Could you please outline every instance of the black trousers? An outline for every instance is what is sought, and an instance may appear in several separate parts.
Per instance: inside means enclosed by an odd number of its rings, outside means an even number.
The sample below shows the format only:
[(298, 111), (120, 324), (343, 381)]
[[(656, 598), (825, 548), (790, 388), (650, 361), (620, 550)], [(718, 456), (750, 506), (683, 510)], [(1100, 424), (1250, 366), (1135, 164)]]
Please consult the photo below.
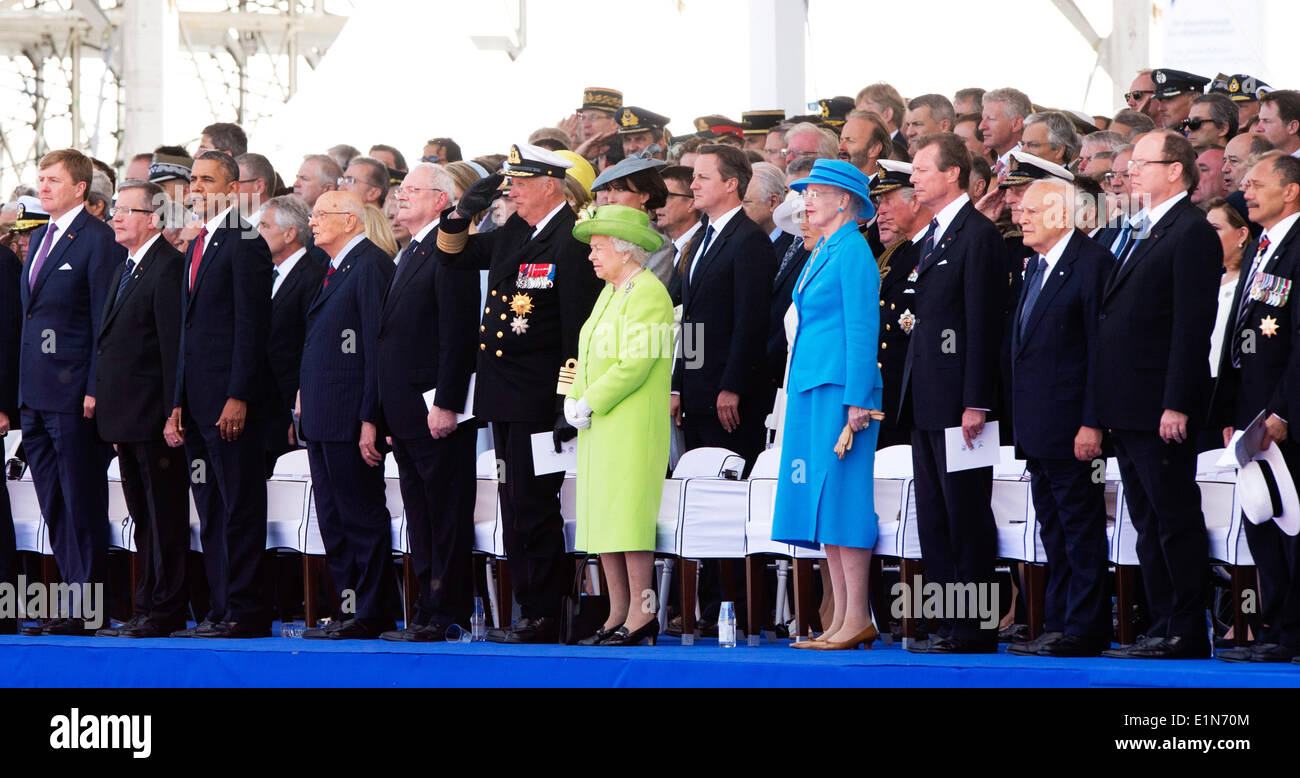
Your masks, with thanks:
[(187, 594), (185, 573), (190, 531), (189, 516), (188, 465), (184, 449), (170, 447), (160, 441), (118, 444), (118, 459), (124, 498), (134, 524), (135, 543), (141, 571), (133, 597), (136, 615), (147, 615), (151, 621), (164, 626), (183, 628), (186, 618)]
[(383, 464), (372, 467), (363, 460), (357, 442), (326, 442), (308, 441), (308, 453), (312, 476), (312, 490), (317, 510), (317, 518), (333, 583), (340, 601), (347, 602), (345, 592), (349, 589), (355, 596), (355, 618), (386, 622), (392, 620), (393, 582), (390, 573), (392, 545), (391, 517), (386, 506)]
[(564, 473), (534, 475), (530, 435), (541, 432), (550, 433), (554, 425), (550, 422), (491, 422), (496, 455), (504, 464), (503, 479), (498, 486), (503, 522), (503, 539), (511, 572), (514, 596), (524, 618), (559, 617), (562, 598), (572, 582), (572, 569), (566, 558), (559, 494)]
[(95, 422), (77, 413), (46, 412), (23, 408), (21, 414), (24, 447), (42, 513), (48, 526), (51, 543), (61, 576), (66, 583), (104, 583), (108, 540), (106, 462), (104, 445), (99, 439)]
[(682, 424), (683, 438), (686, 450), (704, 447), (714, 447), (723, 448), (733, 451), (745, 459), (745, 464), (743, 476), (747, 477), (758, 456), (766, 447), (766, 430), (762, 418), (753, 413), (747, 414), (742, 409), (741, 418), (741, 425), (731, 433), (726, 432), (716, 416), (698, 415), (683, 418)]
[(268, 618), (262, 592), (262, 563), (267, 537), (267, 494), (264, 473), (264, 421), (249, 413), (241, 435), (234, 441), (223, 441), (216, 425), (200, 425), (191, 418), (184, 419), (185, 450), (189, 463), (191, 486), (201, 525), (200, 533), (205, 571), (210, 593), (210, 608), (207, 618), (214, 621), (265, 622)]
[(284, 411), (274, 415), (265, 426), (265, 478), (270, 479), (274, 474), (274, 469), (279, 457), (295, 449), (288, 442), (288, 432), (292, 425), (292, 415), (290, 411)]
[(1150, 615), (1147, 635), (1157, 637), (1179, 637), (1197, 642), (1208, 642), (1205, 612), (1208, 600), (1208, 536), (1201, 508), (1200, 493), (1195, 477), (1197, 456), (1194, 429), (1185, 443), (1166, 444), (1156, 432), (1111, 430), (1124, 488), (1125, 500), (1138, 536), (1136, 544)]
[(1045, 607), (1045, 630), (1109, 643), (1110, 627), (1110, 603), (1106, 586), (1108, 563), (1104, 482), (1094, 482), (1092, 463), (1069, 459), (1030, 459), (1031, 491), (1041, 539), (1048, 556), (1048, 576)]
[(409, 544), (415, 578), (419, 593), (412, 619), (415, 624), (468, 625), (472, 610), (472, 557), (474, 541), (473, 523), (476, 493), (475, 456), (477, 428), (462, 424), (448, 437), (436, 441), (430, 436), (414, 439), (393, 438), (393, 448), (400, 475), (400, 485), (406, 513)]
[[(996, 527), (991, 507), (992, 467), (947, 473), (944, 432), (915, 429), (912, 434), (913, 457), (918, 533), (922, 551), (924, 571), (927, 583), (992, 585), (995, 579)], [(960, 619), (950, 618), (939, 619), (938, 636), (964, 641), (996, 641), (996, 624), (990, 629), (981, 629), (978, 616)]]
[[(1269, 521), (1256, 525), (1245, 519), (1243, 523), (1250, 550), (1258, 571), (1260, 618), (1263, 625), (1256, 641), (1262, 643), (1277, 643), (1300, 650), (1300, 536), (1288, 536), (1280, 530), (1275, 522)], [(1300, 449), (1289, 440), (1278, 444), (1292, 474), (1300, 474)]]

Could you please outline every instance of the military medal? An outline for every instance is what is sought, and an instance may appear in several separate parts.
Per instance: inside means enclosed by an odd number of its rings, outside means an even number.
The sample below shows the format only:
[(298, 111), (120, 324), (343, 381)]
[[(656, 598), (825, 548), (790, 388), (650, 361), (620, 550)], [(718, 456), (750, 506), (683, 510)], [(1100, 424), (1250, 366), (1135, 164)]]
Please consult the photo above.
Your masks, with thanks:
[(555, 269), (555, 264), (520, 264), (516, 279), (516, 286), (521, 289), (548, 289), (554, 287)]
[(510, 325), (513, 332), (518, 335), (524, 334), (527, 330), (529, 326), (527, 319), (521, 316), (517, 316), (511, 321)]
[(900, 327), (905, 334), (910, 334), (916, 323), (916, 317), (908, 308), (903, 313), (898, 319), (898, 323)]
[(533, 311), (533, 307), (532, 298), (526, 294), (515, 294), (511, 300), (510, 305), (512, 311), (519, 316), (525, 316)]
[(913, 283), (917, 281), (918, 277), (918, 269), (914, 268), (908, 276), (907, 279), (908, 283)]
[(1276, 335), (1279, 329), (1277, 320), (1270, 316), (1266, 316), (1261, 320), (1260, 327), (1260, 332), (1266, 337), (1270, 338)]

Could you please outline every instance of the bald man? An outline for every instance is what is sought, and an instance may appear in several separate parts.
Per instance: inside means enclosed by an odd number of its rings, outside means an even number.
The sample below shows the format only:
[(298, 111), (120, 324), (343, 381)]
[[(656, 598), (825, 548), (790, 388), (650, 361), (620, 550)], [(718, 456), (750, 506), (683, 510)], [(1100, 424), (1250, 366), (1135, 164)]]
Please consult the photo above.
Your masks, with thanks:
[(388, 571), (391, 546), (391, 526), (385, 502), (384, 454), (377, 430), (380, 417), (378, 382), (378, 334), (383, 300), (396, 268), (387, 254), (365, 237), (364, 205), (354, 193), (334, 190), (319, 196), (309, 220), (314, 241), (331, 259), (319, 292), (308, 308), (300, 376), (299, 403), (302, 435), (307, 444), (318, 520), (332, 578), (340, 601), (355, 601), (355, 611), (323, 629), (308, 629), (303, 637), (321, 639), (375, 639), (396, 626), (389, 605), (393, 591)]

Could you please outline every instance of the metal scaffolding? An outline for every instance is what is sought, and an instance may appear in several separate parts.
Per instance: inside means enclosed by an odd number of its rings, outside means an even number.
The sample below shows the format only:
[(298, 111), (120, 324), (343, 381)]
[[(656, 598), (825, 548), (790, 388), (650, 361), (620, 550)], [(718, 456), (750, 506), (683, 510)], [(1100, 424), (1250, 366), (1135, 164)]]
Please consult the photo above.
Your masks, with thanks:
[(196, 139), (163, 138), (164, 94), (182, 78), (200, 83), (210, 121), (236, 121), (250, 130), (297, 92), (300, 64), (315, 68), (355, 8), (349, 0), (0, 0), (0, 201), (6, 199), (15, 184), (34, 180), (35, 164), (49, 148), (78, 147), (120, 168), (131, 153), (150, 150), (159, 144)]

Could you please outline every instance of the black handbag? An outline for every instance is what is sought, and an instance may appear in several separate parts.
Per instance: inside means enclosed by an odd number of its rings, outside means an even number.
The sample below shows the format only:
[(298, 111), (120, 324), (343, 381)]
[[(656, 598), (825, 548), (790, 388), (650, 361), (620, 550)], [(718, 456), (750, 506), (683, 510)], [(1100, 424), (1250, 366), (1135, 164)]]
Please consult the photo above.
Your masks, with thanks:
[(574, 581), (571, 591), (562, 598), (561, 611), (560, 642), (567, 645), (574, 645), (579, 641), (596, 633), (603, 625), (609, 614), (609, 602), (607, 594), (595, 595), (586, 594), (583, 584), (590, 562), (596, 557), (586, 556), (574, 576)]

